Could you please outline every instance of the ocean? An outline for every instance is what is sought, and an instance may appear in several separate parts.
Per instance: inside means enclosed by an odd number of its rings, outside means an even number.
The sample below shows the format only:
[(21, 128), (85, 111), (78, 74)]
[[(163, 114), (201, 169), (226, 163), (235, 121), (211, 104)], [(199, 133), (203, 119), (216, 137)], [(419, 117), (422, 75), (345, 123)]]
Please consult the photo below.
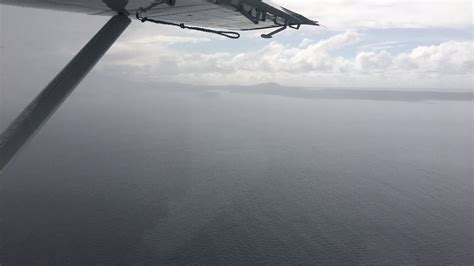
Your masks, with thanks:
[[(473, 264), (473, 180), (473, 108), (472, 93), (408, 92), (376, 90), (317, 90), (290, 88), (267, 84), (251, 87), (206, 87), (165, 84), (133, 84), (98, 80), (92, 76), (82, 84), (3, 174), (0, 179), (1, 265), (32, 264), (136, 264)], [(8, 120), (22, 105), (9, 102)]]

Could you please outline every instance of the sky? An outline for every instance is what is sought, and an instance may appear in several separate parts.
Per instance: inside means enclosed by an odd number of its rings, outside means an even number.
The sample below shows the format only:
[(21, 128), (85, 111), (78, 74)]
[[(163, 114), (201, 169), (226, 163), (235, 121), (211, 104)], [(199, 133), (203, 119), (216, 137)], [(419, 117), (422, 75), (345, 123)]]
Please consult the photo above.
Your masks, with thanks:
[[(269, 40), (259, 38), (260, 32), (244, 32), (240, 40), (232, 40), (217, 36), (135, 21), (94, 70), (101, 74), (148, 82), (172, 82), (208, 85), (250, 85), (270, 82), (288, 86), (299, 86), (319, 88), (363, 88), (425, 90), (473, 90), (474, 52), (473, 1), (460, 0), (428, 1), (361, 0), (357, 1), (341, 0), (294, 0), (290, 1), (274, 0), (274, 4), (281, 5), (320, 22), (325, 27), (305, 27), (298, 31), (290, 29)], [(42, 77), (41, 71), (60, 69), (105, 22), (107, 18), (60, 12), (1, 6), (0, 31), (0, 57), (4, 62), (1, 69), (3, 74), (12, 77), (19, 71), (35, 67), (41, 68), (30, 73)]]

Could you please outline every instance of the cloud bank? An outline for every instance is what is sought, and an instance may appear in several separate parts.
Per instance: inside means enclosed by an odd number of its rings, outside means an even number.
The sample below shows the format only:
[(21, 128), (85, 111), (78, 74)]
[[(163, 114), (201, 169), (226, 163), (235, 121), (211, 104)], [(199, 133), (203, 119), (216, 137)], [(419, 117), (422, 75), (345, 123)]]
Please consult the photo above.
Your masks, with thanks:
[[(209, 39), (177, 36), (159, 36), (128, 39), (120, 42), (99, 69), (118, 72), (135, 79), (154, 81), (169, 81), (197, 84), (252, 84), (270, 82), (276, 82), (287, 85), (324, 87), (424, 88), (471, 89), (472, 79), (474, 72), (474, 41), (450, 41), (435, 45), (421, 46), (398, 53), (392, 53), (383, 49), (360, 51), (353, 55), (341, 55), (340, 50), (353, 49), (363, 40), (364, 35), (350, 30), (322, 40), (305, 39), (297, 46), (272, 42), (259, 49), (237, 53), (223, 52), (183, 52), (174, 45), (177, 43), (190, 42), (194, 43), (209, 42)], [(155, 43), (153, 39), (160, 40)]]
[[(235, 84), (248, 85), (260, 83), (275, 82), (286, 85), (316, 87), (372, 88), (421, 89), (472, 89), (474, 70), (474, 42), (472, 38), (473, 23), (472, 19), (473, 5), (471, 0), (434, 1), (430, 0), (403, 1), (395, 0), (323, 0), (319, 1), (307, 0), (290, 1), (272, 0), (275, 5), (282, 5), (320, 21), (328, 27), (329, 31), (304, 28), (302, 32), (288, 31), (278, 36), (273, 43), (255, 42), (251, 37), (258, 39), (259, 33), (248, 33), (243, 41), (225, 43), (225, 49), (212, 49), (216, 42), (214, 37), (204, 38), (200, 35), (178, 33), (168, 29), (155, 36), (152, 28), (143, 29), (121, 41), (100, 69), (110, 71), (116, 71), (140, 80), (181, 82), (195, 84)], [(255, 45), (237, 49), (244, 41)], [(188, 45), (189, 49), (183, 49), (181, 45)], [(195, 49), (196, 45), (208, 49)], [(452, 32), (462, 32), (455, 37)]]

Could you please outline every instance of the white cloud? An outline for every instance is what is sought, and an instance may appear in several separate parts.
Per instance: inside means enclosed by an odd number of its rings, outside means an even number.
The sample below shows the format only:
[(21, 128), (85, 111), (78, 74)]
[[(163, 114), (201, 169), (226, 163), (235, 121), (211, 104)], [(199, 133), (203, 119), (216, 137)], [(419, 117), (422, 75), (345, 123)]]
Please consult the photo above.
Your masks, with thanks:
[[(112, 56), (102, 67), (122, 72), (127, 75), (145, 80), (173, 81), (200, 84), (253, 84), (263, 82), (275, 82), (291, 85), (326, 87), (326, 86), (353, 87), (454, 88), (472, 89), (472, 82), (474, 62), (473, 41), (427, 41), (430, 45), (419, 46), (411, 49), (404, 48), (410, 37), (401, 36), (387, 40), (379, 39), (370, 44), (364, 41), (367, 36), (358, 33), (360, 29), (405, 28), (472, 28), (472, 0), (415, 0), (411, 1), (401, 0), (297, 0), (293, 1), (273, 0), (277, 3), (315, 19), (319, 20), (333, 30), (344, 29), (344, 32), (322, 40), (314, 40), (314, 29), (303, 30), (303, 34), (306, 38), (298, 45), (291, 45), (275, 42), (243, 52), (199, 52), (180, 49), (175, 45), (188, 43), (193, 44), (208, 42), (211, 48), (214, 42), (190, 31), (185, 35), (165, 27), (159, 27), (160, 34), (154, 36), (151, 32), (157, 32), (155, 25), (135, 28), (133, 38), (127, 38), (119, 43)], [(293, 31), (283, 33), (288, 38), (292, 38)], [(362, 30), (366, 35), (375, 31)]]
[(272, 0), (276, 4), (281, 5), (319, 21), (330, 28), (335, 29), (361, 28), (407, 28), (444, 27), (448, 28), (473, 26), (473, 0), (367, 0), (297, 0), (293, 1), (279, 0)]
[[(183, 52), (173, 48), (174, 41), (183, 43), (186, 39), (165, 37), (172, 41), (151, 45), (140, 38), (121, 42), (118, 49), (101, 67), (144, 80), (174, 81), (188, 83), (223, 84), (253, 84), (263, 82), (277, 82), (289, 85), (313, 86), (370, 87), (462, 88), (470, 90), (474, 69), (474, 41), (461, 42), (451, 41), (431, 46), (420, 46), (411, 50), (395, 54), (383, 50), (377, 51), (362, 51), (351, 57), (338, 55), (338, 49), (354, 46), (364, 37), (354, 31), (347, 31), (317, 42), (306, 38), (299, 46), (295, 47), (273, 42), (258, 50), (244, 53), (209, 53)], [(191, 39), (186, 41), (195, 42)]]

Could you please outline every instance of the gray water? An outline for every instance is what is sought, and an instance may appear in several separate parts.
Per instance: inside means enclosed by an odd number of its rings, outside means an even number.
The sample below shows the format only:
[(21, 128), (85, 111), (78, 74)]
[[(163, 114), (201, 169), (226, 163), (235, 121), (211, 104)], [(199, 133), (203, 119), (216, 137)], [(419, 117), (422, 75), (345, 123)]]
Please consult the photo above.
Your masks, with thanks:
[[(159, 86), (101, 82), (92, 78), (85, 81), (1, 177), (1, 265), (30, 263), (51, 264), (172, 264), (267, 264), (368, 263), (473, 264), (473, 115), (472, 95), (424, 93), (419, 94), (374, 92), (346, 93), (309, 92), (280, 88), (276, 90), (231, 88), (194, 88), (167, 84)], [(8, 109), (8, 120), (21, 107)], [(19, 105), (9, 101), (10, 108)]]

